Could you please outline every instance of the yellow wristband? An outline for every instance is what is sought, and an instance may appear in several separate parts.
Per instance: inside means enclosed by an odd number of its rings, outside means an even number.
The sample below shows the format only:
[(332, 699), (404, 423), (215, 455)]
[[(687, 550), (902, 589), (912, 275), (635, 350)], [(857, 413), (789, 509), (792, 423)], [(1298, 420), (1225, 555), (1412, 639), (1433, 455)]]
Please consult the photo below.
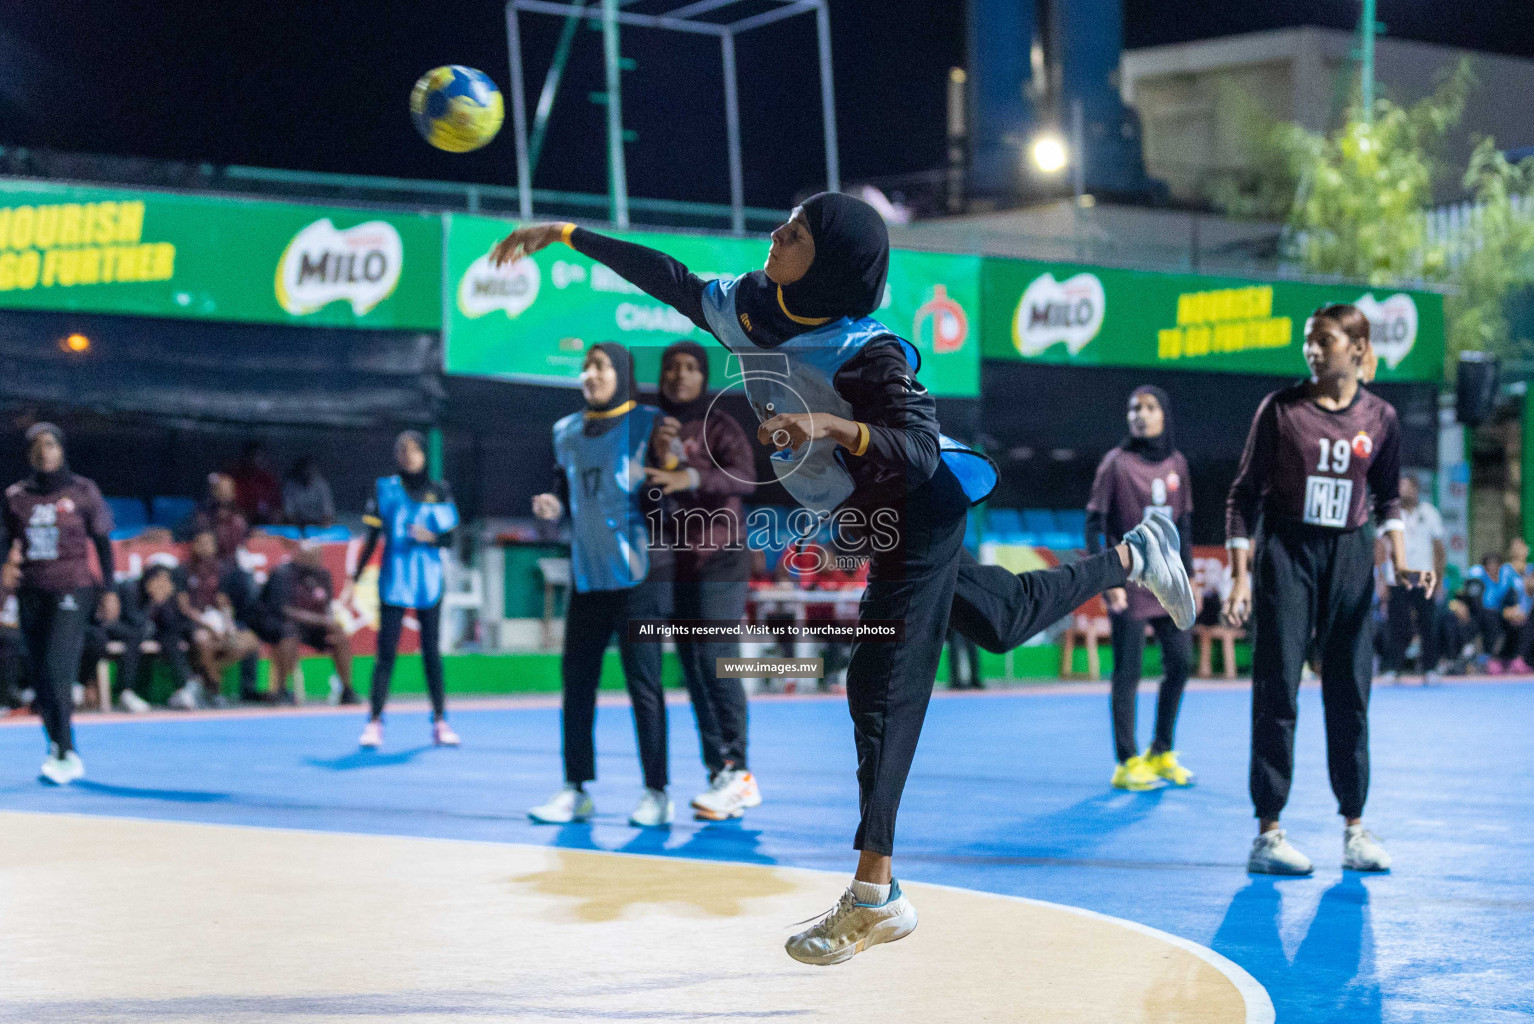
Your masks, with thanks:
[(865, 423), (857, 422), (858, 432), (857, 444), (850, 452), (855, 456), (860, 456), (864, 455), (868, 447), (870, 440), (870, 432), (868, 427)]
[(560, 236), (560, 241), (569, 247), (572, 235), (577, 226), (574, 222), (566, 222), (563, 226)]

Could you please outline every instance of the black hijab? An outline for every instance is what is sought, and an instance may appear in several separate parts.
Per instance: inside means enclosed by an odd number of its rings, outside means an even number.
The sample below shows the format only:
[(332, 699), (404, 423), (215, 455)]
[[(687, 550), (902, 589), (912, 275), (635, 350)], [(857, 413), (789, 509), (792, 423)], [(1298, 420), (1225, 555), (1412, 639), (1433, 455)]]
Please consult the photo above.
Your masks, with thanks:
[(1154, 385), (1141, 385), (1131, 393), (1130, 400), (1141, 394), (1147, 394), (1156, 399), (1163, 412), (1164, 422), (1163, 431), (1155, 437), (1147, 438), (1137, 438), (1130, 433), (1119, 446), (1123, 450), (1137, 454), (1148, 462), (1159, 462), (1169, 457), (1173, 450), (1173, 419), (1168, 397), (1164, 390)]
[(610, 412), (638, 397), (632, 354), (617, 342), (601, 342), (592, 346), (593, 350), (602, 350), (613, 364), (616, 377), (616, 386), (608, 401), (598, 404), (587, 403), (587, 414), (583, 432), (587, 436), (599, 436), (624, 420), (622, 416), (605, 417), (599, 414)]
[(684, 423), (704, 418), (710, 402), (708, 391), (710, 370), (707, 352), (704, 347), (693, 341), (684, 339), (671, 344), (662, 352), (661, 371), (663, 378), (669, 361), (675, 356), (684, 354), (694, 356), (703, 375), (703, 385), (697, 397), (688, 402), (676, 402), (667, 397), (662, 386), (658, 399), (658, 404), (662, 411)]
[[(30, 478), (35, 491), (42, 494), (48, 494), (58, 490), (69, 484), (74, 477), (67, 464), (67, 454), (56, 471), (46, 472), (34, 469)], [(64, 435), (60, 428), (49, 422), (38, 422), (29, 427), (25, 433), (25, 440), (29, 458), (31, 449), (37, 438), (45, 434), (52, 436), (62, 450), (64, 446)]]
[(889, 261), (888, 231), (881, 215), (871, 205), (844, 193), (819, 193), (800, 205), (815, 244), (815, 258), (803, 278), (782, 288), (784, 303), (792, 314), (805, 318), (863, 317), (872, 313), (882, 302)]
[[(399, 475), (408, 493), (416, 494), (425, 488), (428, 478), (428, 468), (424, 462), (421, 472), (411, 473), (400, 468)], [(419, 431), (408, 429), (398, 433), (394, 446), (397, 461), (400, 449), (408, 441), (413, 441), (424, 456), (428, 451), (424, 437)]]

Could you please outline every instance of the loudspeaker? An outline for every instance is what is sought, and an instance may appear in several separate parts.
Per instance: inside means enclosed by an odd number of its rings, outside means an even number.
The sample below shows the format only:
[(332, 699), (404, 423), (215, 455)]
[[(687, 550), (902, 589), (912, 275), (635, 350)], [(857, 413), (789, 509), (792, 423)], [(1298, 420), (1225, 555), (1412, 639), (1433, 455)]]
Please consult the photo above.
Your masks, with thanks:
[(1481, 352), (1465, 352), (1460, 354), (1457, 369), (1456, 392), (1456, 418), (1461, 423), (1472, 427), (1477, 426), (1489, 418), (1492, 414), (1499, 383), (1499, 362), (1495, 356)]

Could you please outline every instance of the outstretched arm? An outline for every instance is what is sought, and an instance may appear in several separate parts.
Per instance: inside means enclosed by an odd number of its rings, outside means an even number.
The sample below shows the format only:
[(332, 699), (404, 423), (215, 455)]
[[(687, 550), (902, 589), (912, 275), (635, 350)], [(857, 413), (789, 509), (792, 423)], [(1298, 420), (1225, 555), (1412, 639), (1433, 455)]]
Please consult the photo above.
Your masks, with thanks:
[(555, 242), (560, 242), (607, 266), (651, 296), (681, 312), (702, 330), (712, 333), (703, 312), (702, 295), (707, 283), (674, 258), (654, 249), (609, 237), (566, 222), (528, 225), (516, 229), (490, 251), (492, 265), (499, 266), (533, 254)]

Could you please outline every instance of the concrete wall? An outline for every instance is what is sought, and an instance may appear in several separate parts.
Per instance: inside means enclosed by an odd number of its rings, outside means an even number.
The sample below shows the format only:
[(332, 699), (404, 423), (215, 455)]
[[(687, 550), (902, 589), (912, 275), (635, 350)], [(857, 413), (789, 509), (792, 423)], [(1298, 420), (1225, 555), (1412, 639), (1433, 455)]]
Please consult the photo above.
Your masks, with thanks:
[[(1148, 173), (1167, 182), (1175, 198), (1192, 202), (1206, 201), (1219, 177), (1249, 170), (1253, 164), (1253, 143), (1264, 120), (1294, 120), (1315, 132), (1335, 125), (1356, 88), (1355, 35), (1341, 30), (1301, 27), (1126, 51), (1121, 62), (1120, 85), (1125, 101), (1139, 111), (1143, 126)], [(1407, 105), (1431, 92), (1438, 78), (1452, 70), (1462, 57), (1469, 57), (1479, 80), (1461, 122), (1449, 140), (1446, 155), (1449, 167), (1461, 169), (1480, 136), (1491, 135), (1505, 149), (1534, 144), (1534, 60), (1474, 52), (1382, 35), (1377, 42), (1376, 73), (1379, 94)], [(1457, 172), (1442, 185), (1440, 200), (1457, 198), (1459, 189)]]

